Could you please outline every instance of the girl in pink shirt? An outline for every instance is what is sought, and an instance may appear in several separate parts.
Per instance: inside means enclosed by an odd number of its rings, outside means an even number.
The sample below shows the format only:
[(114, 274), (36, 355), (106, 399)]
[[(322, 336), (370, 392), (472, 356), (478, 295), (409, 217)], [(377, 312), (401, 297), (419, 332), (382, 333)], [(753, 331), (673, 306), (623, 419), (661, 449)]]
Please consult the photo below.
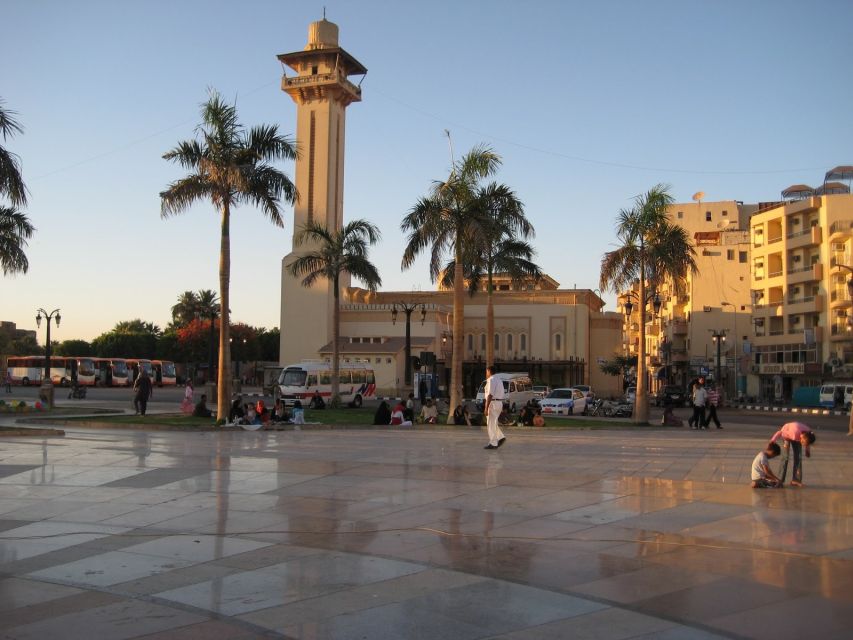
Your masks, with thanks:
[(799, 422), (790, 422), (785, 424), (771, 437), (770, 442), (774, 442), (781, 437), (783, 441), (784, 456), (782, 462), (782, 470), (780, 476), (781, 481), (784, 482), (791, 449), (794, 453), (794, 466), (792, 472), (791, 486), (803, 486), (802, 477), (802, 452), (804, 447), (806, 457), (810, 457), (810, 445), (815, 442), (815, 433), (806, 425)]

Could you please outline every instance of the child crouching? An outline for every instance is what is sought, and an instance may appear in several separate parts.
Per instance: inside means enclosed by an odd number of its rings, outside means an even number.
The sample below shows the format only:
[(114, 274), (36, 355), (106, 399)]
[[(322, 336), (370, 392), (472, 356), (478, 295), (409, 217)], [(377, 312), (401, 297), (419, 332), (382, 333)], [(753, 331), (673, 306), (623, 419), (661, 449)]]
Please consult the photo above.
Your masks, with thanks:
[(768, 443), (764, 451), (759, 452), (753, 460), (751, 472), (752, 488), (760, 488), (781, 487), (783, 483), (772, 471), (769, 466), (769, 459), (779, 456), (781, 451), (780, 446), (774, 442)]

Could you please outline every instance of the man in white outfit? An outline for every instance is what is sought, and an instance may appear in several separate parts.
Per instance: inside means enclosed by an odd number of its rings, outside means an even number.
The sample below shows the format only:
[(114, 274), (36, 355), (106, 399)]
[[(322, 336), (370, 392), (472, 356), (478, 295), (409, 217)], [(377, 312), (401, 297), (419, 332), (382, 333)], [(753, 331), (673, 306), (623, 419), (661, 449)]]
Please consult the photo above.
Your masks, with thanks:
[(494, 377), (494, 368), (489, 366), (486, 370), (487, 379), (485, 386), (485, 411), (487, 419), (487, 429), (489, 440), (489, 444), (483, 448), (488, 449), (496, 449), (504, 444), (506, 439), (502, 431), (498, 425), (498, 421), (503, 409), (503, 402), (505, 395), (502, 381)]

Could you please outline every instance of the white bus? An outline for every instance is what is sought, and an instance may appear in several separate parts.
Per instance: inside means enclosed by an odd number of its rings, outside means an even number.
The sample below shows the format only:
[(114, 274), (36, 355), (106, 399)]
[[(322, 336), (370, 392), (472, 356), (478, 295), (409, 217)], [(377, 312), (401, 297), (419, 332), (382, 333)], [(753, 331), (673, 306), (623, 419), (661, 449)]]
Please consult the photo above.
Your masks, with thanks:
[[(9, 356), (7, 360), (7, 367), (13, 384), (26, 386), (41, 384), (44, 377), (45, 356)], [(52, 356), (50, 373), (53, 384), (66, 386), (70, 383), (71, 375), (66, 358), (61, 356)]]
[[(286, 405), (292, 405), (297, 398), (306, 406), (317, 391), (327, 404), (331, 397), (331, 365), (324, 361), (306, 361), (283, 368), (274, 391), (274, 396), (283, 400)], [(340, 399), (357, 407), (361, 407), (363, 399), (375, 397), (376, 389), (374, 370), (368, 365), (362, 364), (341, 363), (339, 367), (339, 389)]]

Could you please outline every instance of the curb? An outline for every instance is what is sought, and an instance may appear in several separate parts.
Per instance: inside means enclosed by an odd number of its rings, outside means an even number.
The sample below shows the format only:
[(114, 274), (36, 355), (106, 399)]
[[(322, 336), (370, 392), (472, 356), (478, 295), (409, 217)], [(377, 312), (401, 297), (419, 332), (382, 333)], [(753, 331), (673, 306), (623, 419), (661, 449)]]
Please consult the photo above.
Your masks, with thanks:
[(845, 416), (850, 415), (845, 411), (833, 410), (827, 409), (800, 407), (782, 407), (766, 405), (732, 405), (733, 408), (741, 410), (749, 410), (771, 412), (784, 412), (798, 414), (833, 416)]

